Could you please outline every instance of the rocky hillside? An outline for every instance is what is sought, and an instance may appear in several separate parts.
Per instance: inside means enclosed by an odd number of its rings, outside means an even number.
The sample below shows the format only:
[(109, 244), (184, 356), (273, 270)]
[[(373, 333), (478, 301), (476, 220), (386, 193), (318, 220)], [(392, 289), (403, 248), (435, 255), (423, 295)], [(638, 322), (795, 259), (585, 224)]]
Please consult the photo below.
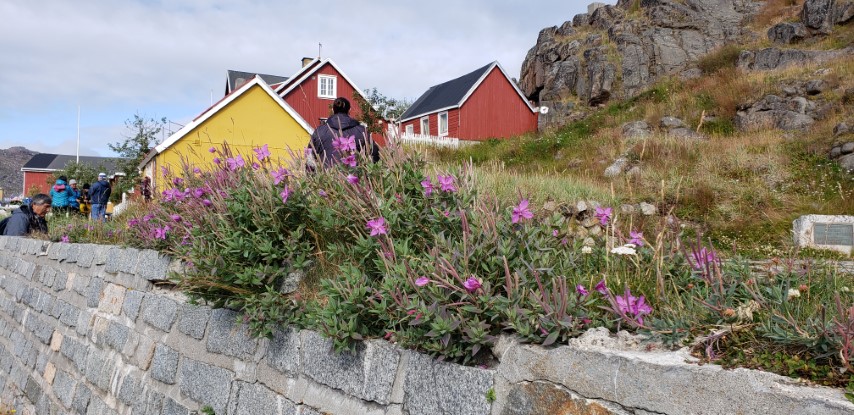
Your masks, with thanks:
[(23, 174), (20, 168), (38, 152), (21, 147), (12, 147), (8, 149), (0, 149), (0, 186), (4, 189), (6, 197), (15, 196), (21, 192), (23, 184)]
[[(748, 27), (768, 2), (751, 0), (619, 0), (617, 4), (598, 7), (590, 14), (580, 14), (562, 25), (543, 29), (523, 62), (519, 84), (525, 95), (539, 104), (551, 108), (549, 114), (541, 118), (541, 127), (559, 126), (588, 115), (590, 109), (614, 99), (633, 98), (664, 77), (674, 76), (684, 80), (702, 76), (700, 59), (726, 45), (756, 43), (758, 35)], [(854, 53), (854, 48), (825, 51), (802, 51), (787, 45), (829, 33), (835, 24), (850, 24), (854, 15), (854, 0), (808, 0), (804, 4), (797, 22), (782, 22), (767, 30), (768, 43), (784, 44), (784, 48), (766, 48), (742, 51), (737, 65), (747, 70), (768, 70), (799, 62), (828, 60), (841, 55)]]

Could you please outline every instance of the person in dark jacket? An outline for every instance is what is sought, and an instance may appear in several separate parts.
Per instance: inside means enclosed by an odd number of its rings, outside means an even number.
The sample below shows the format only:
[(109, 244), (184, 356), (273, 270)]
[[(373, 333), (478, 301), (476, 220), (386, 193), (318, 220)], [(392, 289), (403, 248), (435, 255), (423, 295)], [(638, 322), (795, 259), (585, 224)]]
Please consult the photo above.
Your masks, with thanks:
[[(379, 147), (369, 138), (365, 128), (356, 120), (349, 116), (350, 103), (346, 98), (340, 97), (333, 102), (332, 108), (333, 113), (326, 122), (315, 130), (311, 137), (311, 145), (315, 158), (328, 167), (342, 162), (355, 166), (355, 153), (363, 153), (370, 146), (370, 159), (374, 162), (379, 161)], [(341, 140), (345, 140), (352, 136), (355, 141), (355, 148), (344, 146)]]
[(24, 236), (34, 232), (48, 233), (48, 228), (45, 216), (51, 208), (52, 201), (51, 197), (45, 194), (37, 194), (32, 200), (29, 206), (23, 205), (12, 213), (6, 222), (3, 235), (12, 236)]
[(99, 173), (98, 180), (90, 187), (91, 213), (91, 218), (94, 220), (104, 221), (105, 217), (107, 204), (109, 201), (111, 193), (111, 186), (105, 173)]

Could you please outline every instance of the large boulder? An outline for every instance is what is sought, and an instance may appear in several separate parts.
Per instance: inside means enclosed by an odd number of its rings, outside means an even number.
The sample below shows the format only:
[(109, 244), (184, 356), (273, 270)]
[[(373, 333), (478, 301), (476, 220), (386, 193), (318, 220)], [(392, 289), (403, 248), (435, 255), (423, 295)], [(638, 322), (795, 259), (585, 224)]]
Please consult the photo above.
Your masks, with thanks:
[(646, 122), (641, 120), (627, 123), (622, 126), (621, 131), (622, 137), (628, 139), (642, 139), (650, 137), (652, 135), (651, 130), (649, 126)]
[(590, 106), (596, 106), (606, 102), (611, 98), (613, 84), (616, 78), (616, 66), (608, 61), (607, 57), (607, 53), (604, 47), (598, 47), (584, 51), (584, 56), (586, 67), (586, 88), (582, 92), (587, 101)]
[(835, 0), (806, 0), (801, 13), (801, 19), (805, 26), (823, 33), (829, 33), (834, 23), (835, 17), (835, 10), (834, 6)]
[(800, 23), (779, 23), (769, 29), (767, 33), (768, 39), (774, 43), (785, 44), (791, 44), (799, 42), (809, 36), (809, 34), (804, 24)]
[(819, 107), (813, 102), (803, 97), (781, 97), (774, 95), (769, 95), (751, 105), (743, 105), (737, 113), (734, 122), (737, 128), (742, 131), (754, 131), (763, 129), (774, 128), (785, 130), (805, 130), (812, 126), (820, 115)]
[(845, 1), (837, 1), (834, 12), (834, 22), (837, 24), (846, 24), (852, 21), (852, 18), (854, 18), (854, 0), (849, 0)]
[(849, 172), (854, 172), (854, 154), (849, 154), (844, 156), (843, 156), (838, 159), (838, 163), (839, 163), (841, 168)]

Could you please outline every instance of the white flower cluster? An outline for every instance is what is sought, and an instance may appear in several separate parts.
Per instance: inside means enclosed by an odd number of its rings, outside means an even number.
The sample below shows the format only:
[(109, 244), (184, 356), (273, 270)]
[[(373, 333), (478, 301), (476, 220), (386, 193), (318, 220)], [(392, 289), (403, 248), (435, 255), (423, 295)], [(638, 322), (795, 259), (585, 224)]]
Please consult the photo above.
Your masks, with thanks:
[(636, 255), (635, 245), (633, 244), (629, 243), (622, 246), (613, 248), (610, 252), (614, 254), (621, 255)]

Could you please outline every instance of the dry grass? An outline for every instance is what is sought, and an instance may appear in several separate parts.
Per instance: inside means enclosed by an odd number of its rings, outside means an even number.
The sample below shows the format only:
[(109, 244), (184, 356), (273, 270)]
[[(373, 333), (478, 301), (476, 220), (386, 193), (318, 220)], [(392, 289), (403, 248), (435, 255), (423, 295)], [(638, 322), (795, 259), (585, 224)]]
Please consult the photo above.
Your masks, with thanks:
[(769, 27), (780, 23), (795, 20), (802, 9), (804, 0), (767, 0), (762, 8), (752, 21), (749, 27), (764, 37)]

